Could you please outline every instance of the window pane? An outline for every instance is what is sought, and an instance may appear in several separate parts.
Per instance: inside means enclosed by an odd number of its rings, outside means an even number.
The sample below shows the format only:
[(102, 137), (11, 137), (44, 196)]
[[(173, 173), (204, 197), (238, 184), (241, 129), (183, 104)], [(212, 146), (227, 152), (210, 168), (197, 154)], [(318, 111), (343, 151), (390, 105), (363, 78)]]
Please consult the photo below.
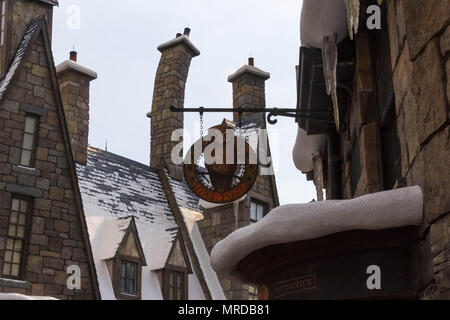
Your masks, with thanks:
[(31, 117), (26, 117), (25, 122), (25, 132), (28, 133), (33, 134), (35, 133), (36, 123), (36, 119)]
[(250, 219), (252, 220), (256, 220), (257, 218), (257, 213), (256, 204), (252, 202), (251, 204), (250, 211)]
[(23, 150), (22, 152), (21, 161), (21, 165), (24, 166), (30, 166), (31, 164), (31, 151), (29, 151)]
[(15, 240), (14, 250), (20, 252), (21, 252), (22, 248), (22, 240)]
[(126, 263), (122, 263), (121, 266), (121, 275), (122, 277), (126, 277)]
[(19, 274), (19, 265), (17, 264), (13, 264), (11, 270), (11, 275), (14, 276), (18, 276)]
[(13, 257), (13, 258), (12, 262), (16, 264), (19, 264), (20, 262), (20, 253), (16, 252), (14, 252)]
[(23, 149), (30, 150), (34, 149), (33, 148), (34, 136), (32, 134), (26, 133), (24, 135), (23, 145)]
[(135, 277), (136, 265), (134, 264), (130, 264), (129, 278), (132, 279), (136, 278)]
[(19, 214), (19, 217), (18, 224), (24, 226), (26, 223), (26, 215), (24, 214)]
[(10, 272), (11, 264), (7, 263), (4, 263), (3, 268), (3, 274), (6, 275), (10, 275)]
[(125, 278), (121, 278), (120, 285), (120, 291), (122, 292), (126, 292), (126, 280)]
[(8, 250), (14, 250), (14, 240), (12, 239), (7, 239), (7, 243), (6, 248)]
[(12, 225), (9, 226), (8, 236), (12, 236), (12, 237), (16, 236), (16, 226)]
[(133, 294), (135, 293), (135, 284), (134, 279), (130, 279), (129, 282), (129, 288), (128, 293)]
[(262, 219), (263, 217), (263, 213), (264, 209), (262, 205), (258, 205), (257, 208), (257, 219), (258, 221)]
[(6, 251), (5, 254), (5, 259), (4, 257), (5, 262), (12, 262), (13, 253), (10, 251)]
[(18, 220), (18, 213), (16, 212), (12, 212), (10, 218), (10, 223), (13, 224), (17, 224)]
[(28, 204), (28, 202), (24, 200), (21, 200), (20, 203), (20, 212), (25, 213), (27, 212)]
[(12, 202), (12, 210), (15, 211), (19, 211), (20, 200), (17, 199), (13, 199)]
[(25, 232), (25, 228), (22, 226), (18, 226), (17, 229), (17, 236), (21, 238), (24, 238)]
[(170, 273), (169, 276), (169, 283), (170, 287), (173, 287), (174, 286), (174, 282), (173, 273)]

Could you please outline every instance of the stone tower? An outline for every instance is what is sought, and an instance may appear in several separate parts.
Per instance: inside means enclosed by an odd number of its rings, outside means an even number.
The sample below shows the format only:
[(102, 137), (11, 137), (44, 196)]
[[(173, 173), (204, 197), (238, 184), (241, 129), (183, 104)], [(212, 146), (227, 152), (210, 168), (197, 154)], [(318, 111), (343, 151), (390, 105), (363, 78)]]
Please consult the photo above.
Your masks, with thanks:
[(162, 54), (157, 71), (155, 81), (152, 105), (152, 110), (148, 115), (151, 119), (151, 142), (150, 165), (153, 167), (167, 166), (172, 176), (175, 175), (182, 177), (181, 169), (173, 165), (171, 158), (172, 149), (178, 142), (171, 142), (172, 133), (174, 130), (183, 128), (183, 122), (184, 118), (183, 113), (175, 113), (170, 111), (170, 106), (181, 107), (184, 105), (185, 86), (192, 57), (198, 56), (200, 52), (192, 43), (189, 38), (190, 34), (190, 29), (186, 28), (183, 35), (177, 33), (176, 38), (160, 45), (158, 49)]
[[(261, 175), (261, 168), (260, 174), (251, 190), (246, 197), (234, 203), (219, 206), (207, 203), (201, 203), (204, 208), (204, 220), (199, 222), (199, 227), (209, 253), (215, 245), (234, 231), (260, 219), (273, 208), (279, 205), (274, 175)], [(250, 58), (248, 64), (240, 68), (227, 79), (233, 86), (233, 108), (265, 108), (265, 81), (270, 78), (270, 74), (254, 66), (254, 59)], [(223, 277), (221, 283), (227, 298), (231, 300), (244, 300), (257, 298), (257, 291), (256, 287)], [(243, 131), (258, 134), (266, 127), (264, 113), (244, 113), (240, 116), (236, 111), (233, 118), (237, 126), (241, 125)]]
[(30, 22), (34, 19), (39, 17), (44, 16), (48, 27), (49, 38), (51, 39), (53, 6), (58, 5), (58, 1), (54, 0), (0, 0), (0, 20), (1, 18), (0, 24), (4, 26), (0, 31), (0, 78), (3, 78), (10, 65), (18, 47), (21, 42)]

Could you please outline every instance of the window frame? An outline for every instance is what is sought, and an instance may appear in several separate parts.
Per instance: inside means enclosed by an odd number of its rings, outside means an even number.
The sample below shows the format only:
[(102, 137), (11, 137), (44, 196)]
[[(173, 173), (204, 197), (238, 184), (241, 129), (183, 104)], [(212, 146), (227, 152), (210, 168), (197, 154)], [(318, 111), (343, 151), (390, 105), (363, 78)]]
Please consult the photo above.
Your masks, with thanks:
[[(35, 166), (36, 154), (37, 145), (37, 141), (39, 133), (40, 121), (40, 116), (29, 113), (26, 113), (25, 116), (24, 128), (23, 132), (23, 136), (21, 149), (21, 153), (19, 165), (26, 168), (34, 168)], [(31, 134), (26, 132), (26, 122), (27, 118), (32, 118), (35, 120), (34, 135), (33, 133), (32, 149), (30, 150), (26, 149), (25, 150), (23, 145), (25, 140), (25, 135), (27, 134)], [(30, 161), (29, 165), (24, 165), (22, 162), (23, 151), (27, 151), (31, 152)]]
[[(249, 214), (249, 218), (250, 224), (259, 222), (259, 221), (267, 215), (268, 211), (268, 207), (267, 203), (255, 198), (251, 198), (250, 201)], [(252, 216), (251, 207), (253, 203), (257, 206), (256, 210), (256, 218), (257, 220), (252, 219)], [(258, 206), (262, 207), (263, 211), (263, 213), (261, 219), (258, 220)]]
[[(135, 257), (119, 255), (114, 259), (114, 275), (113, 279), (114, 283), (113, 286), (115, 293), (117, 299), (124, 300), (140, 300), (142, 295), (141, 289), (142, 275), (142, 263), (140, 259)], [(122, 275), (121, 271), (122, 263), (136, 264), (135, 287), (135, 294), (126, 293), (121, 291), (121, 285)]]
[[(5, 237), (5, 244), (3, 248), (3, 252), (2, 263), (0, 273), (3, 278), (9, 279), (22, 280), (24, 277), (28, 259), (27, 260), (28, 245), (30, 233), (31, 232), (33, 207), (34, 203), (34, 199), (24, 196), (13, 194), (11, 198), (7, 228), (7, 233)], [(26, 222), (23, 239), (16, 237), (18, 236), (13, 237), (9, 236), (8, 233), (11, 222), (12, 210), (12, 205), (14, 200), (27, 201)], [(19, 265), (19, 271), (17, 276), (9, 275), (5, 275), (3, 272), (5, 261), (5, 257), (7, 249), (7, 243), (8, 239), (21, 240), (23, 241), (21, 251), (21, 255)]]
[[(163, 295), (165, 300), (169, 300), (178, 301), (188, 300), (188, 280), (189, 270), (186, 268), (181, 267), (172, 265), (168, 265), (163, 271), (163, 287), (164, 293)], [(181, 299), (171, 299), (170, 296), (170, 292), (171, 288), (170, 283), (170, 274), (181, 274), (183, 279), (182, 284), (183, 282), (183, 286), (181, 291), (182, 297), (179, 298)]]
[(6, 43), (6, 27), (7, 21), (6, 23), (7, 16), (6, 12), (8, 7), (8, 1), (6, 0), (0, 0), (0, 47), (4, 47)]

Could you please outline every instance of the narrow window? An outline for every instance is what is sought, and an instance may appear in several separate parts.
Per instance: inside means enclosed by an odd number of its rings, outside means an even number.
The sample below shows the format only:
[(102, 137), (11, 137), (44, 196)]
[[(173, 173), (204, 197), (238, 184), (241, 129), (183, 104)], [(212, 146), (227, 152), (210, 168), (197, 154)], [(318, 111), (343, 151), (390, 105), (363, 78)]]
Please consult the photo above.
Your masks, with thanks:
[(26, 238), (26, 233), (30, 218), (30, 200), (14, 197), (13, 196), (7, 235), (4, 259), (2, 271), (3, 276), (14, 278), (20, 278), (21, 276), (23, 264)]
[(34, 161), (36, 142), (38, 119), (36, 116), (26, 115), (25, 120), (25, 126), (23, 142), (22, 146), (21, 163), (20, 161), (21, 166), (28, 167), (34, 167)]
[(137, 278), (137, 265), (138, 264), (129, 262), (123, 261), (121, 262), (120, 279), (120, 293), (125, 294), (136, 295), (137, 293), (137, 282), (136, 284)]
[(6, 0), (1, 0), (0, 8), (1, 12), (0, 25), (0, 47), (4, 46), (5, 40), (5, 36), (6, 18)]
[(180, 272), (169, 270), (168, 269), (169, 285), (169, 299), (172, 300), (184, 300), (186, 299), (185, 294), (185, 280), (186, 275), (184, 272)]
[(265, 213), (265, 207), (263, 204), (256, 202), (252, 201), (250, 207), (250, 223), (255, 223), (259, 221), (264, 217)]
[(249, 299), (250, 300), (258, 300), (258, 290), (256, 286), (251, 285), (250, 284), (248, 288), (249, 296), (248, 295)]

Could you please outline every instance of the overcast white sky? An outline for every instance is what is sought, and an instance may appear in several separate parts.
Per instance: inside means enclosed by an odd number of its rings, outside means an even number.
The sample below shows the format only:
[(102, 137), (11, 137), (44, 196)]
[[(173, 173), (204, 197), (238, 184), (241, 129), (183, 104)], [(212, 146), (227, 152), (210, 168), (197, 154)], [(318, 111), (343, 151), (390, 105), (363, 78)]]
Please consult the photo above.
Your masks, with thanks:
[[(54, 15), (53, 53), (57, 64), (67, 59), (73, 44), (78, 52), (78, 63), (97, 71), (99, 78), (91, 83), (90, 116), (90, 145), (104, 149), (107, 138), (109, 151), (143, 163), (149, 164), (149, 143), (150, 122), (146, 115), (151, 108), (155, 73), (160, 57), (156, 46), (173, 38), (187, 26), (192, 29), (191, 40), (201, 50), (201, 55), (193, 59), (186, 88), (185, 107), (232, 107), (232, 89), (226, 78), (245, 63), (250, 55), (255, 56), (255, 66), (271, 73), (271, 78), (266, 83), (266, 96), (267, 106), (295, 108), (296, 99), (295, 66), (298, 62), (301, 0), (163, 0), (94, 1), (90, 0), (62, 0)], [(307, 202), (315, 198), (315, 188), (294, 166), (291, 156), (298, 126), (291, 118), (280, 118), (277, 125), (269, 126), (272, 152), (277, 170), (276, 177), (281, 204)], [(199, 120), (197, 114), (185, 114), (185, 128), (194, 140), (199, 137)], [(225, 117), (232, 118), (232, 114), (205, 114), (205, 129), (217, 124)], [(74, 4), (80, 9), (80, 27), (76, 28), (71, 27), (68, 10)]]

